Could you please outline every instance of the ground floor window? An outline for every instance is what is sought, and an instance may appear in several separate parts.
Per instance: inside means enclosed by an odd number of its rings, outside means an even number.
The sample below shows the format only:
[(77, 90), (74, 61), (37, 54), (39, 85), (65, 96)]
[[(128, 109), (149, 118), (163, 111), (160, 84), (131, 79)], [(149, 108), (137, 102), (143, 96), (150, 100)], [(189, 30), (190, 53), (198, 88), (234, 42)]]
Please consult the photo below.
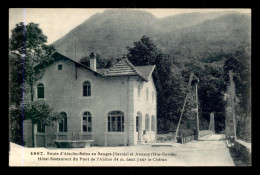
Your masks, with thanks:
[(145, 117), (145, 130), (148, 131), (149, 125), (149, 116), (147, 114)]
[(156, 123), (155, 120), (155, 116), (152, 116), (152, 126), (151, 130), (154, 131), (155, 131), (156, 125), (155, 127)]
[(83, 117), (83, 132), (92, 132), (92, 120), (91, 113), (89, 112), (84, 112)]
[(45, 124), (42, 123), (44, 122), (40, 122), (38, 123), (37, 124), (37, 132), (40, 132), (44, 133), (45, 131)]
[(59, 132), (67, 132), (67, 114), (64, 112), (59, 113), (62, 115), (62, 120), (59, 124)]
[(136, 132), (140, 131), (139, 130), (139, 116), (136, 116)]
[(112, 111), (108, 113), (108, 132), (124, 132), (124, 113), (120, 111)]

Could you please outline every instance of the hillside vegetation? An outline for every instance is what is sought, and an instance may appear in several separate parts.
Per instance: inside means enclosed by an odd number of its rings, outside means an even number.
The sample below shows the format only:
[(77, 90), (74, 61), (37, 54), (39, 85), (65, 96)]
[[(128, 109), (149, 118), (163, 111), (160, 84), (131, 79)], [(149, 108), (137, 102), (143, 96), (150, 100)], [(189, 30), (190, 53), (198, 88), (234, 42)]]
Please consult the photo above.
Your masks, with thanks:
[[(209, 113), (215, 111), (215, 117), (216, 131), (221, 132), (225, 127), (225, 106), (224, 95), (229, 82), (227, 73), (230, 69), (236, 72), (235, 78), (237, 90), (237, 95), (240, 100), (237, 104), (239, 120), (240, 131), (245, 130), (243, 122), (247, 120), (250, 113), (250, 102), (243, 104), (243, 99), (248, 99), (250, 93), (251, 53), (251, 18), (249, 14), (244, 14), (233, 12), (193, 13), (182, 14), (163, 18), (157, 18), (147, 12), (131, 10), (108, 10), (102, 13), (97, 13), (57, 41), (53, 43), (57, 51), (65, 55), (78, 61), (89, 56), (91, 52), (95, 52), (98, 56), (99, 68), (108, 67), (112, 65), (125, 54), (129, 57), (131, 62), (136, 65), (156, 64), (157, 70), (155, 77), (158, 90), (158, 131), (162, 133), (174, 130), (178, 121), (185, 95), (187, 92), (187, 82), (191, 71), (200, 79), (199, 88), (199, 96), (200, 130), (208, 129)], [(196, 125), (194, 115), (186, 111), (180, 128), (195, 129)], [(238, 135), (242, 138), (246, 140), (242, 134)], [(190, 110), (193, 104), (188, 104)]]

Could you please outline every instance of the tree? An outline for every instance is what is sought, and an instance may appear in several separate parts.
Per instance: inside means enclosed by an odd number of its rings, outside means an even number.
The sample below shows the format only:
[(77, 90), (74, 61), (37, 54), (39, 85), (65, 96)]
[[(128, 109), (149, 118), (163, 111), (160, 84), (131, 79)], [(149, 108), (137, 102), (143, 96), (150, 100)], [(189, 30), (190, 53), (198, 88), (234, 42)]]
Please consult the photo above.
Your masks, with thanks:
[(148, 36), (143, 36), (140, 41), (134, 42), (134, 47), (127, 47), (128, 51), (129, 51), (127, 55), (128, 59), (136, 66), (152, 65), (156, 65), (156, 68), (153, 74), (153, 76), (157, 90), (158, 98), (157, 96), (158, 111), (160, 111), (158, 114), (158, 123), (161, 123), (158, 126), (158, 132), (166, 132), (170, 130), (174, 126), (168, 124), (169, 122), (173, 123), (177, 123), (187, 90), (186, 88), (186, 84), (180, 74), (177, 70), (175, 65), (173, 63), (174, 58), (173, 58), (159, 50), (153, 42)]
[(30, 102), (25, 104), (24, 113), (26, 117), (26, 119), (30, 119), (32, 122), (32, 124), (36, 124), (40, 122), (48, 126), (53, 125), (54, 122), (60, 122), (62, 118), (60, 113), (55, 112), (54, 108), (51, 107), (46, 103), (42, 101), (33, 101), (35, 102)]
[[(21, 21), (12, 31), (12, 32), (9, 44), (10, 52), (9, 51), (10, 71), (10, 105), (14, 105), (10, 112), (11, 118), (10, 122), (15, 123), (14, 121), (17, 120), (18, 125), (22, 124), (22, 120), (26, 119), (30, 119), (34, 125), (34, 123), (43, 122), (49, 125), (51, 121), (57, 120), (58, 122), (60, 116), (53, 112), (53, 109), (45, 103), (34, 102), (34, 88), (36, 83), (43, 75), (45, 71), (45, 67), (54, 59), (52, 56), (55, 51), (54, 46), (50, 46), (46, 44), (47, 40), (47, 36), (44, 35), (38, 24), (32, 23), (25, 25)], [(19, 132), (22, 133), (21, 128), (23, 128), (18, 126), (13, 128), (14, 130), (18, 128), (20, 129)], [(34, 127), (32, 127), (32, 134), (34, 134)], [(33, 142), (34, 145), (34, 139)]]
[[(16, 56), (14, 59), (10, 59), (10, 64), (16, 64), (19, 68), (19, 72), (15, 75), (13, 74), (14, 77), (23, 77), (22, 83), (26, 83), (28, 89), (24, 89), (25, 91), (29, 90), (31, 102), (33, 101), (34, 93), (33, 87), (34, 87), (36, 82), (43, 76), (44, 72), (44, 65), (46, 65), (53, 60), (52, 54), (56, 51), (54, 46), (50, 46), (46, 45), (47, 40), (47, 36), (44, 35), (38, 24), (30, 23), (25, 26), (22, 22), (18, 24), (17, 23), (15, 28), (11, 31), (12, 33), (10, 41), (10, 47), (11, 53)], [(41, 69), (35, 69), (36, 66)]]
[(141, 36), (143, 37), (139, 40), (141, 41), (134, 42), (134, 47), (127, 47), (128, 52), (127, 57), (131, 63), (132, 62), (135, 66), (141, 66), (155, 64), (156, 57), (159, 51), (156, 47), (151, 39), (147, 36)]

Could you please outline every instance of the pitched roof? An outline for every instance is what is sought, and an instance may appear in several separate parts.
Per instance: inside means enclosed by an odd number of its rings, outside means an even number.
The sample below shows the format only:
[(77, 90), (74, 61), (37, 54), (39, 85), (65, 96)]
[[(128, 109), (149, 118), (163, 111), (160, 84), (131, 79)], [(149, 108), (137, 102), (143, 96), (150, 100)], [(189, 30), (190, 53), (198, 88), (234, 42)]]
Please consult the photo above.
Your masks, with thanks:
[(142, 74), (144, 78), (148, 80), (153, 72), (155, 68), (155, 65), (148, 65), (146, 66), (136, 66), (135, 68)]
[(105, 76), (120, 76), (135, 75), (140, 77), (146, 81), (148, 81), (150, 76), (152, 73), (155, 67), (155, 65), (143, 66), (135, 66), (131, 64), (129, 60), (126, 57), (119, 62), (109, 69), (105, 70), (103, 74)]
[(106, 77), (115, 76), (138, 76), (142, 78), (143, 80), (148, 81), (155, 67), (155, 65), (139, 66), (134, 66), (126, 57), (110, 68), (108, 69), (98, 69), (95, 71), (89, 68), (84, 65), (73, 60), (57, 52), (52, 56), (57, 59), (55, 60), (62, 59), (66, 59), (73, 62), (79, 66), (84, 68), (98, 75)]
[(77, 66), (82, 67), (96, 74), (102, 75), (98, 73), (100, 72), (98, 72), (94, 71), (86, 66), (82, 64), (67, 57), (57, 52), (56, 51), (53, 55), (53, 59), (54, 57), (56, 61), (57, 60), (66, 59), (76, 64)]

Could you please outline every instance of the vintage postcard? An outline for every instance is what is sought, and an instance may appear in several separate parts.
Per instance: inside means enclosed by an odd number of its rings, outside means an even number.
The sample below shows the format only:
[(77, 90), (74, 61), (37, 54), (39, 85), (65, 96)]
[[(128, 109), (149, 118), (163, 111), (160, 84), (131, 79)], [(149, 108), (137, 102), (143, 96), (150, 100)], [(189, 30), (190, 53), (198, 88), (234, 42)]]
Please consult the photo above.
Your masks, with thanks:
[(9, 166), (86, 166), (204, 166), (251, 166), (251, 9), (150, 9), (118, 8), (114, 9), (82, 8), (9, 8), (9, 15), (9, 149)]

